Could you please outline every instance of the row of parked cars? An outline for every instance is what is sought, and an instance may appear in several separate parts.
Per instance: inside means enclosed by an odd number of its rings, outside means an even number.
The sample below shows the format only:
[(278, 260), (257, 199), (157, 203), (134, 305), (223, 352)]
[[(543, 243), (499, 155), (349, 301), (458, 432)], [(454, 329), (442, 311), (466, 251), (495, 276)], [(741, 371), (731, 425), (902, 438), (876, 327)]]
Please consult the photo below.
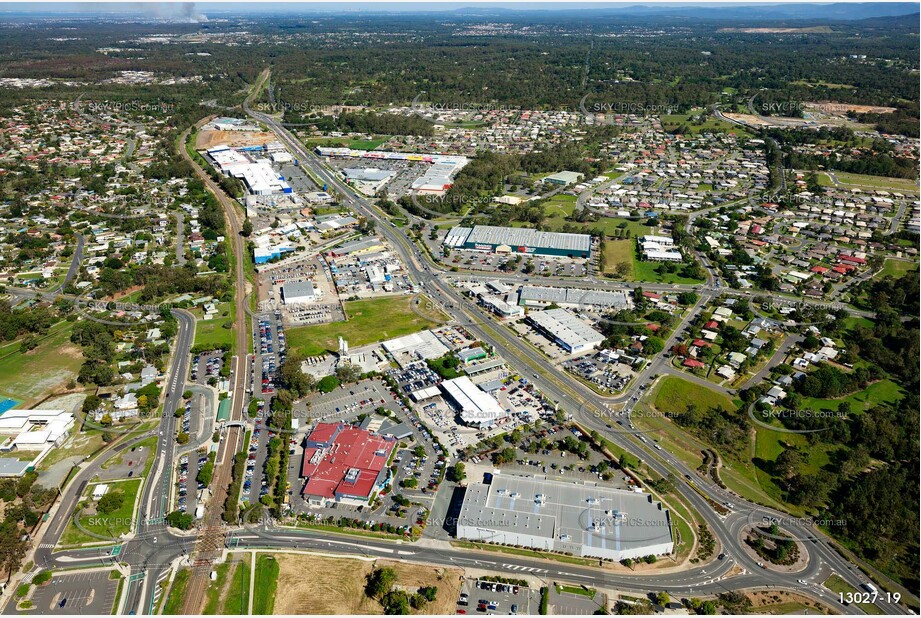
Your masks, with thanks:
[[(263, 421), (265, 414), (265, 401), (259, 399), (258, 403), (257, 416), (255, 420), (255, 428), (251, 436), (248, 448), (247, 462), (244, 477), (243, 489), (245, 494), (250, 491), (255, 471), (256, 460), (258, 451), (259, 436), (261, 435)], [(264, 479), (263, 486), (266, 486)]]
[[(179, 484), (177, 506), (179, 510), (186, 511), (189, 483), (188, 479), (189, 467), (189, 455), (181, 455), (179, 462), (179, 476), (178, 480)], [(198, 465), (199, 467), (208, 461), (206, 455), (199, 456)], [(198, 492), (205, 489), (205, 484), (195, 481)]]
[[(205, 375), (209, 377), (214, 377), (218, 376), (220, 371), (223, 360), (221, 356), (217, 355), (207, 356), (205, 371)], [(191, 379), (194, 381), (198, 379), (200, 360), (200, 355), (196, 355), (193, 359), (191, 370)]]

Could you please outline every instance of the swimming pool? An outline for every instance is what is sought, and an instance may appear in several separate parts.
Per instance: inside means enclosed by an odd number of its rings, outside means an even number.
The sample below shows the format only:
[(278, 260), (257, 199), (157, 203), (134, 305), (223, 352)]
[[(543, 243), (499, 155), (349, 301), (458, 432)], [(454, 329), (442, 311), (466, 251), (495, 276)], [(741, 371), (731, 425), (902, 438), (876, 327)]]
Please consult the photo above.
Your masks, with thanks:
[(1, 415), (8, 410), (14, 408), (19, 402), (15, 400), (9, 399), (5, 399), (0, 402), (0, 415)]

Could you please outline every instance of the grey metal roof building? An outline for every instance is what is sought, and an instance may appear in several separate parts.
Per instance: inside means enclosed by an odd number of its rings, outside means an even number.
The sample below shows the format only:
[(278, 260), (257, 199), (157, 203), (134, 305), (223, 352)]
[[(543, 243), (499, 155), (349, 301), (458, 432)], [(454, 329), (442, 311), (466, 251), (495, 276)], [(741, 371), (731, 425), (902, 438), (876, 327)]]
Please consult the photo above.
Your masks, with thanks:
[[(590, 257), (591, 245), (591, 237), (586, 234), (574, 234), (542, 231), (526, 228), (487, 226), (476, 226), (472, 228), (454, 228), (447, 235), (444, 242), (447, 246), (484, 251), (507, 252), (540, 255), (567, 256), (585, 258)], [(469, 230), (469, 234), (464, 233)]]
[(673, 549), (670, 514), (648, 494), (616, 489), (592, 483), (572, 483), (542, 478), (495, 474), (490, 484), (474, 483), (468, 486), (458, 518), (457, 531), (458, 538), (516, 545), (542, 550), (569, 553), (579, 556), (618, 560), (671, 553)]
[(316, 301), (316, 292), (312, 283), (307, 280), (302, 282), (287, 282), (283, 285), (281, 290), (284, 303), (290, 304)]
[(527, 285), (522, 287), (519, 293), (519, 305), (543, 305), (556, 304), (562, 306), (594, 308), (610, 308), (618, 310), (626, 308), (631, 304), (625, 291), (588, 290), (573, 288), (561, 288)]
[(603, 342), (605, 337), (565, 309), (551, 309), (540, 311), (533, 311), (527, 315), (526, 320), (544, 335), (552, 340), (571, 353), (575, 353), (593, 349)]

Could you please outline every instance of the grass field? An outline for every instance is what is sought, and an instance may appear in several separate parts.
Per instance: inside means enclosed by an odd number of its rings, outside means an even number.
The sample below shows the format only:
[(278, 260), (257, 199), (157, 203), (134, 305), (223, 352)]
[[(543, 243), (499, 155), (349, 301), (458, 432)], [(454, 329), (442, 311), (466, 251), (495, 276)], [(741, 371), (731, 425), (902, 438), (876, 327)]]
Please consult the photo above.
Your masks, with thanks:
[(183, 613), (184, 600), (190, 574), (189, 569), (180, 569), (176, 574), (165, 603), (162, 613), (166, 615), (179, 615)]
[(374, 150), (386, 142), (389, 138), (383, 137), (370, 140), (364, 139), (340, 138), (330, 137), (332, 138), (310, 138), (305, 141), (309, 146), (321, 146), (338, 147), (342, 146), (358, 150)]
[(887, 259), (881, 271), (875, 278), (882, 278), (888, 276), (898, 278), (909, 272), (918, 270), (919, 266), (917, 262), (912, 262), (901, 260)]
[[(210, 320), (204, 320), (200, 319), (196, 320), (194, 345), (224, 345), (231, 346), (234, 341), (232, 329), (233, 321), (232, 303), (223, 303), (218, 306), (218, 317)], [(195, 311), (196, 317), (201, 315), (201, 311)]]
[(544, 205), (544, 211), (548, 217), (555, 218), (564, 218), (572, 215), (577, 201), (577, 197), (573, 195), (558, 194), (548, 200)]
[[(124, 481), (108, 482), (110, 492), (119, 491), (124, 494), (123, 504), (119, 509), (107, 514), (86, 515), (80, 516), (80, 524), (88, 531), (104, 537), (116, 537), (129, 532), (132, 528), (135, 503), (136, 497), (141, 485), (142, 479), (138, 478)], [(101, 542), (101, 540), (86, 534), (81, 530), (77, 529), (71, 520), (60, 540), (60, 545), (75, 545), (83, 543), (90, 543)], [(89, 485), (84, 493), (83, 500), (90, 500), (95, 485)]]
[(221, 614), (226, 615), (246, 615), (248, 612), (249, 601), (250, 565), (250, 556), (243, 553), (241, 561), (235, 563), (234, 569), (224, 599), (221, 609)]
[(0, 399), (11, 398), (21, 401), (24, 407), (28, 407), (30, 402), (42, 396), (76, 378), (82, 363), (82, 354), (79, 348), (70, 342), (72, 323), (64, 322), (52, 327), (49, 336), (42, 340), (37, 347), (26, 353), (19, 352), (18, 347), (4, 346), (5, 355), (0, 360)]
[(645, 225), (644, 220), (637, 220), (612, 217), (601, 217), (598, 221), (592, 222), (581, 223), (565, 220), (561, 217), (549, 217), (544, 223), (548, 230), (556, 230), (560, 229), (567, 224), (572, 225), (586, 229), (602, 229), (607, 237), (621, 238), (625, 237), (625, 231), (630, 231), (631, 238), (648, 234), (652, 231), (652, 227)]
[(390, 339), (430, 328), (447, 321), (447, 317), (424, 295), (410, 296), (400, 296), (354, 301), (343, 303), (350, 320), (327, 324), (288, 328), (287, 333), (287, 344), (307, 356), (315, 356), (330, 350), (338, 350), (338, 336), (345, 338), (352, 347)]
[(227, 576), (231, 566), (231, 562), (225, 562), (214, 567), (216, 578), (210, 582), (206, 591), (206, 597), (205, 606), (202, 613), (205, 615), (215, 615), (219, 613), (221, 603), (222, 593), (224, 591), (227, 581)]
[[(916, 181), (906, 179), (867, 175), (842, 172), (832, 172), (839, 182), (844, 186), (848, 188), (855, 187), (874, 189), (892, 190), (901, 192), (918, 193), (919, 189)], [(818, 173), (817, 176), (818, 183), (822, 186), (834, 186), (834, 184), (826, 173)]]
[(849, 403), (852, 411), (856, 413), (863, 412), (881, 403), (893, 403), (899, 400), (904, 394), (904, 390), (897, 384), (891, 380), (885, 379), (872, 384), (864, 390), (839, 399), (827, 399), (803, 398), (802, 403), (803, 407), (814, 410), (836, 410), (843, 401)]
[(620, 263), (626, 263), (629, 267), (626, 277), (627, 280), (632, 280), (634, 275), (633, 266), (633, 250), (634, 240), (625, 239), (623, 240), (604, 240), (604, 251), (605, 261), (603, 268), (603, 273), (614, 273), (616, 266)]
[(660, 274), (657, 270), (659, 263), (640, 261), (636, 256), (634, 250), (633, 261), (633, 280), (639, 282), (647, 282), (671, 284), (691, 284), (702, 283), (702, 280), (685, 277), (678, 273), (668, 273)]
[(660, 117), (663, 128), (667, 131), (672, 132), (683, 124), (687, 126), (689, 130), (689, 134), (694, 135), (705, 132), (717, 132), (734, 133), (741, 136), (750, 136), (750, 134), (734, 124), (720, 120), (710, 115), (702, 124), (695, 124), (690, 121), (691, 116), (699, 114), (675, 114), (673, 115), (663, 115)]
[(661, 412), (667, 414), (684, 413), (689, 405), (693, 405), (700, 409), (708, 409), (714, 407), (721, 407), (727, 410), (732, 410), (736, 407), (729, 397), (713, 390), (709, 390), (689, 381), (673, 376), (665, 376), (657, 386), (653, 401), (653, 405)]
[(253, 611), (254, 615), (271, 615), (274, 609), (279, 573), (279, 564), (274, 556), (263, 554), (257, 555), (254, 586)]

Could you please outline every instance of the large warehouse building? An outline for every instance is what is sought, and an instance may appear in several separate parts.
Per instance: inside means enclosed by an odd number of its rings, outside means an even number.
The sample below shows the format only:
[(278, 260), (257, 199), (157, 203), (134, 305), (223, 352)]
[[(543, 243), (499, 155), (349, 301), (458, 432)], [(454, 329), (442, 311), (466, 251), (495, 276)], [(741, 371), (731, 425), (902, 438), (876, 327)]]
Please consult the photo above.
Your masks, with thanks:
[(450, 380), (443, 381), (439, 385), (446, 399), (457, 412), (461, 420), (465, 425), (477, 427), (487, 427), (495, 425), (499, 419), (505, 418), (508, 414), (491, 395), (483, 391), (471, 381), (469, 377), (463, 376)]
[(501, 253), (513, 253), (581, 258), (589, 258), (591, 251), (591, 236), (584, 234), (575, 234), (539, 231), (534, 229), (490, 226), (476, 226), (472, 228), (455, 227), (445, 236), (444, 245), (454, 248)]
[(527, 322), (546, 337), (559, 345), (570, 353), (577, 353), (594, 349), (604, 341), (605, 337), (600, 333), (565, 309), (560, 308), (540, 311), (531, 311), (526, 318)]
[(588, 483), (573, 483), (533, 477), (524, 477), (495, 474), (490, 484), (474, 483), (468, 486), (458, 518), (457, 538), (520, 546), (546, 551), (569, 553), (573, 555), (618, 561), (628, 558), (634, 559), (650, 555), (663, 555), (673, 552), (673, 540), (669, 513), (648, 494), (610, 488)]

